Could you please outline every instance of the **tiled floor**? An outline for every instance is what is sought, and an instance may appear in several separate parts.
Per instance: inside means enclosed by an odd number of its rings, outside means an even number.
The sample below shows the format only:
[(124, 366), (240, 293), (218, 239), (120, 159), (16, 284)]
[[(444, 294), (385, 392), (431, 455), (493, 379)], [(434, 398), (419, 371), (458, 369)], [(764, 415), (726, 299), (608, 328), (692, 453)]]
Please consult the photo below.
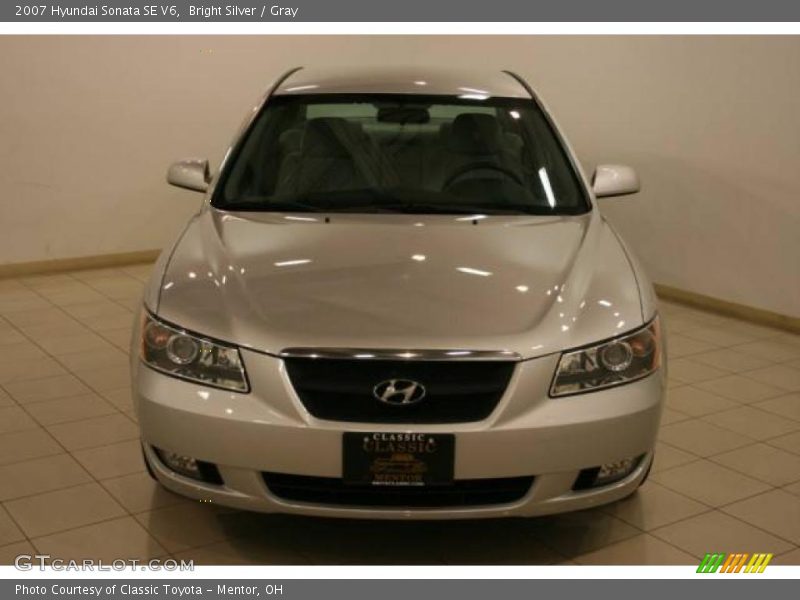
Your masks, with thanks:
[(693, 564), (707, 551), (775, 552), (774, 564), (800, 564), (800, 337), (664, 302), (662, 310), (669, 336), (670, 390), (651, 480), (632, 497), (608, 507), (550, 518), (480, 522), (375, 523), (272, 516), (231, 511), (188, 501), (155, 487), (143, 470), (129, 395), (127, 354), (132, 315), (150, 266), (131, 267), (0, 281), (0, 563), (9, 563), (16, 554), (38, 552), (64, 558), (138, 558), (171, 556), (214, 564), (277, 563), (472, 563)]

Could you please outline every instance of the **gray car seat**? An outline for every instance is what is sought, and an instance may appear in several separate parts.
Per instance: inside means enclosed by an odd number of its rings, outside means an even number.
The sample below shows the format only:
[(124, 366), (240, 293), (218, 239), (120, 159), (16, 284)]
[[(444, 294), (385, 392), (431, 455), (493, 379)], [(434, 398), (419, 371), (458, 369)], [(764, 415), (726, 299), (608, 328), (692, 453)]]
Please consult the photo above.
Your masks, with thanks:
[[(301, 135), (299, 150), (288, 155), (282, 163), (279, 177), (280, 191), (298, 194), (350, 190), (393, 185), (392, 171), (376, 146), (364, 132), (360, 124), (337, 117), (320, 117), (307, 121)], [(297, 137), (293, 134), (287, 143), (296, 143)]]
[[(451, 123), (443, 125), (440, 131), (444, 155), (440, 178), (443, 186), (451, 176), (467, 165), (485, 163), (494, 164), (519, 173), (521, 151), (517, 137), (503, 131), (499, 122), (493, 115), (481, 113), (461, 113)], [(481, 171), (477, 170), (472, 177), (478, 177)], [(465, 173), (465, 177), (472, 176)]]

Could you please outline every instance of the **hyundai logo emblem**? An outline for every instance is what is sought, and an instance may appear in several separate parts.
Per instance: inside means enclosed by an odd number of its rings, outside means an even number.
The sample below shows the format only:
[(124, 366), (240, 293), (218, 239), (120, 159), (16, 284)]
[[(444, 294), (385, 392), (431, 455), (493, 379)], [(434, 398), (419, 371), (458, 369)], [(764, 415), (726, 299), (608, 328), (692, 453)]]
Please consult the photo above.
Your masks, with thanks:
[(391, 405), (404, 406), (416, 404), (424, 398), (426, 394), (426, 390), (424, 386), (418, 382), (406, 379), (391, 379), (380, 382), (376, 385), (373, 390), (374, 397), (381, 402)]

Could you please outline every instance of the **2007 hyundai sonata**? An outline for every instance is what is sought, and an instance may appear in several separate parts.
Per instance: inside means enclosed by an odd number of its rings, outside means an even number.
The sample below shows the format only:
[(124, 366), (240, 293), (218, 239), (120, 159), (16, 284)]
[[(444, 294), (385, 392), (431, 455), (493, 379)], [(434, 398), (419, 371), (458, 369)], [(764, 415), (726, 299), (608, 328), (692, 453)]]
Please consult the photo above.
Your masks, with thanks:
[(293, 70), (281, 77), (252, 113), (213, 178), (205, 160), (184, 160), (169, 168), (169, 183), (205, 193), (201, 207), (156, 263), (133, 338), (132, 378), (145, 458), (151, 474), (164, 486), (180, 494), (242, 509), (340, 517), (389, 518), (462, 518), (541, 515), (590, 507), (630, 495), (644, 481), (651, 464), (665, 387), (663, 344), (653, 291), (639, 264), (596, 208), (596, 198), (636, 193), (640, 186), (632, 168), (600, 165), (589, 182), (550, 116), (526, 82), (512, 72), (483, 73), (423, 70)]

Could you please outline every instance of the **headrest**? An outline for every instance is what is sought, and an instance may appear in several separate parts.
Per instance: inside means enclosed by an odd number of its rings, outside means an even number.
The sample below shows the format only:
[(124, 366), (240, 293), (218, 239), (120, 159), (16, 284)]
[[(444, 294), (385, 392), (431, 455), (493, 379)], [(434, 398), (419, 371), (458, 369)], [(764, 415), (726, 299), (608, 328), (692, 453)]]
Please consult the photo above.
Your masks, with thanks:
[(464, 113), (457, 116), (453, 121), (447, 139), (448, 146), (450, 151), (465, 154), (492, 154), (500, 152), (502, 145), (502, 131), (499, 123), (494, 116), (480, 113)]
[(303, 136), (303, 130), (298, 128), (294, 128), (284, 131), (279, 137), (279, 146), (282, 153), (286, 154), (299, 151), (301, 147)]
[(333, 117), (321, 117), (307, 120), (302, 141), (301, 152), (304, 157), (351, 158), (353, 153), (347, 149), (364, 143), (362, 130), (359, 124), (350, 122), (343, 118)]

